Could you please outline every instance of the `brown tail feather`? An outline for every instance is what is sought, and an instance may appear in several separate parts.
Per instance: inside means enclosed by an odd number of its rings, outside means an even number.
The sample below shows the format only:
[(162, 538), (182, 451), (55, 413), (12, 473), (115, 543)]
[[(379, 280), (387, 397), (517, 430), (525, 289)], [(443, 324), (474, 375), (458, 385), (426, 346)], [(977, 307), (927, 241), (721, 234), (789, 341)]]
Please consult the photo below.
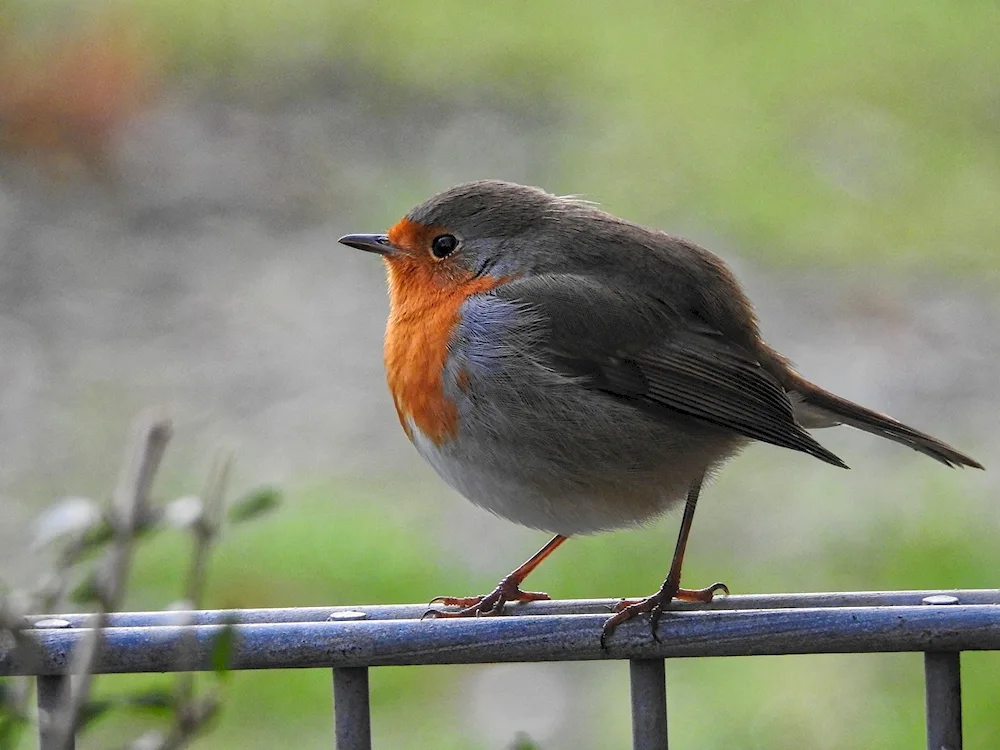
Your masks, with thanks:
[(791, 389), (799, 394), (801, 402), (837, 421), (905, 445), (949, 466), (966, 466), (984, 470), (980, 463), (939, 440), (904, 424), (888, 416), (866, 408), (840, 397), (796, 376)]

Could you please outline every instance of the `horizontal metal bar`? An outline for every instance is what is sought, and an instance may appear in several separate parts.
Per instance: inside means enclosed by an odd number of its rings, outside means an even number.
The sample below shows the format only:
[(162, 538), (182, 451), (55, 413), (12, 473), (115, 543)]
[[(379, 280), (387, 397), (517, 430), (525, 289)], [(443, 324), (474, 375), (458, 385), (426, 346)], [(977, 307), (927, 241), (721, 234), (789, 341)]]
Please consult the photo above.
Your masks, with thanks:
[[(230, 669), (250, 669), (541, 661), (850, 652), (1000, 650), (1000, 605), (956, 605), (944, 606), (793, 608), (784, 609), (665, 612), (659, 623), (659, 642), (651, 637), (645, 617), (620, 626), (602, 650), (599, 638), (607, 615), (560, 615), (445, 619), (249, 624), (232, 626), (236, 635)], [(178, 671), (178, 655), (182, 653), (194, 669), (212, 669), (213, 646), (224, 625), (120, 627), (107, 629), (96, 669), (101, 673)], [(40, 653), (22, 660), (15, 650), (0, 651), (0, 675), (64, 673), (69, 667), (71, 649), (85, 637), (86, 629), (27, 629), (22, 636), (36, 642)]]
[[(323, 622), (333, 615), (343, 615), (343, 619), (387, 620), (388, 619), (418, 619), (429, 609), (426, 604), (381, 605), (246, 609), (236, 610), (170, 611), (116, 613), (109, 615), (109, 627), (194, 624)], [(711, 604), (676, 602), (671, 603), (671, 611), (733, 610), (836, 607), (916, 606), (929, 597), (954, 597), (956, 604), (1000, 604), (1000, 589), (971, 589), (973, 590), (806, 593), (717, 596)], [(553, 615), (609, 613), (619, 599), (558, 600), (510, 604), (504, 612), (508, 615)], [(57, 619), (65, 620), (74, 627), (86, 627), (88, 614), (38, 615), (27, 618), (29, 622)]]

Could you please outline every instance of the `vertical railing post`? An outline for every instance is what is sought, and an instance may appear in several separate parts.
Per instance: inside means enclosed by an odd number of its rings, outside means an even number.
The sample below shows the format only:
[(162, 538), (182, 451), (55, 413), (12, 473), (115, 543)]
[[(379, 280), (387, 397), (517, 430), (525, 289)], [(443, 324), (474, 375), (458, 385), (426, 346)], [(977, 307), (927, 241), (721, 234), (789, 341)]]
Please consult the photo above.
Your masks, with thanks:
[[(369, 681), (368, 667), (341, 667), (333, 669), (333, 690), (335, 722), (335, 750), (371, 750), (371, 731)], [(327, 620), (333, 622), (364, 621), (367, 617), (365, 612), (356, 610), (340, 610), (329, 615)]]
[[(928, 750), (962, 750), (962, 740), (960, 652), (937, 652), (929, 651), (924, 654), (925, 682), (925, 701)], [(940, 594), (923, 597), (922, 604), (933, 606), (945, 606), (959, 604), (959, 598), (952, 595)]]
[[(36, 697), (38, 712), (39, 750), (75, 750), (75, 733), (70, 731), (67, 736), (59, 722), (70, 719), (62, 714), (68, 709), (72, 678), (68, 675), (41, 675), (36, 678)], [(69, 621), (55, 618), (36, 621), (34, 625), (35, 629), (54, 628), (67, 628), (72, 625)], [(61, 737), (66, 738), (59, 747)]]
[(368, 669), (364, 667), (342, 667), (333, 669), (333, 680), (336, 750), (371, 750), (371, 734)]
[(960, 657), (960, 652), (926, 652), (924, 656), (927, 735), (927, 750), (962, 750), (962, 727)]
[(633, 750), (668, 750), (668, 741), (665, 670), (665, 661), (661, 659), (635, 659), (630, 661), (630, 678), (632, 717)]
[(67, 675), (57, 675), (53, 676), (38, 676), (36, 689), (39, 718), (39, 750), (75, 750), (75, 738), (72, 732), (61, 747), (58, 744), (62, 733), (58, 722), (62, 719), (61, 712), (65, 710), (68, 704), (67, 698), (70, 690), (71, 678)]

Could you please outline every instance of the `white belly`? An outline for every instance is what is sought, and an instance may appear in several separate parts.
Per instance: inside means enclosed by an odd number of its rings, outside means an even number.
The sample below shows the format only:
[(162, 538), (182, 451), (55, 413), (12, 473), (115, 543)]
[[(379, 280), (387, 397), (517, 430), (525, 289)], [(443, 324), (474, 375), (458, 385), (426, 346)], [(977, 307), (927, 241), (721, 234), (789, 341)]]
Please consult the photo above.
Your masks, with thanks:
[(493, 461), (472, 461), (446, 448), (439, 447), (411, 423), (410, 430), (415, 448), (447, 483), (475, 504), (497, 515), (525, 526), (567, 536), (638, 525), (654, 518), (682, 500), (689, 487), (689, 481), (666, 477), (651, 482), (648, 476), (639, 481), (604, 482), (581, 486), (578, 482), (561, 486), (558, 477), (530, 477), (519, 473), (516, 466), (504, 466)]

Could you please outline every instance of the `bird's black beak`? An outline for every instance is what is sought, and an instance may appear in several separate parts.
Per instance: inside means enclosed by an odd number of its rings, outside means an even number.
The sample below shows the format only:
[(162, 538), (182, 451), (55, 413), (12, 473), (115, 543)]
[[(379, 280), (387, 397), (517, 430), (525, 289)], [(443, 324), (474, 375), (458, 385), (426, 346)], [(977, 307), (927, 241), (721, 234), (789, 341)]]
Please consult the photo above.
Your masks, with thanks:
[(393, 254), (396, 249), (389, 241), (387, 235), (381, 234), (351, 234), (341, 237), (338, 241), (339, 243), (361, 250), (387, 256)]

